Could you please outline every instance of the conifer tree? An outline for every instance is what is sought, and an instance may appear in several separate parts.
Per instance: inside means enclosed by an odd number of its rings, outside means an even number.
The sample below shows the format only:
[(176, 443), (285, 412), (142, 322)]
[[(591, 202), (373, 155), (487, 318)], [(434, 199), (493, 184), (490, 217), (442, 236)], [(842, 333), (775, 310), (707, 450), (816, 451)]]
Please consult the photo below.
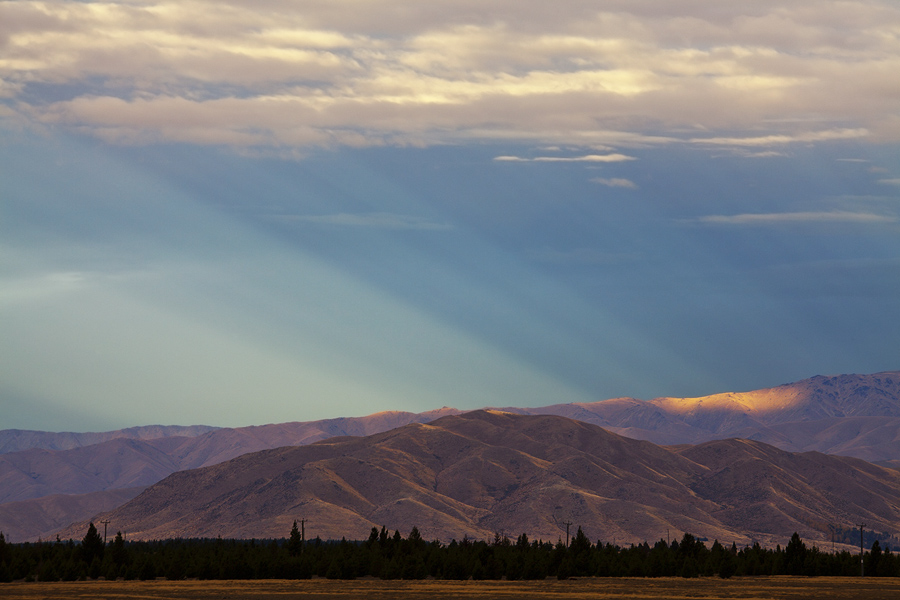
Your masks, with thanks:
[(371, 530), (370, 535), (367, 541), (367, 546), (370, 547), (374, 546), (378, 542), (379, 536), (378, 528), (373, 526)]
[(12, 580), (12, 575), (8, 565), (10, 552), (7, 546), (4, 534), (0, 530), (0, 583), (6, 583)]
[(804, 573), (804, 566), (807, 554), (807, 550), (798, 533), (794, 532), (788, 544), (785, 549), (784, 555), (785, 567), (784, 565), (785, 573), (789, 575), (800, 575)]
[(112, 544), (112, 560), (115, 565), (120, 568), (128, 563), (128, 556), (123, 537), (121, 531), (117, 531), (117, 533)]
[(92, 521), (87, 532), (82, 541), (81, 548), (82, 559), (90, 566), (95, 559), (102, 560), (104, 548), (104, 543)]
[(301, 554), (302, 550), (302, 539), (296, 521), (294, 521), (290, 534), (290, 537), (288, 543), (288, 551), (291, 556), (297, 556)]

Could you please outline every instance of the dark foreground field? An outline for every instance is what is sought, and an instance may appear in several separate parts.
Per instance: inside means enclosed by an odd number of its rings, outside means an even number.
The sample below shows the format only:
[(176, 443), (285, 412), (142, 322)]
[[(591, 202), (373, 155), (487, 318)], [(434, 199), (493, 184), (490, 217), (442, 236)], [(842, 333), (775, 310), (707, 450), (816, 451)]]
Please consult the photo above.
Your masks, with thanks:
[(20, 583), (0, 584), (0, 597), (5, 600), (98, 599), (199, 599), (232, 600), (347, 599), (384, 600), (399, 598), (409, 600), (430, 599), (577, 599), (581, 598), (676, 599), (826, 599), (895, 600), (900, 597), (900, 579), (889, 579), (770, 577), (724, 579), (712, 578), (690, 579), (677, 578), (641, 579), (620, 578), (610, 579), (549, 580), (540, 582), (504, 582), (391, 581), (371, 580), (340, 581), (321, 579), (298, 581), (275, 580), (263, 581), (188, 581), (116, 582), (94, 581), (66, 583)]

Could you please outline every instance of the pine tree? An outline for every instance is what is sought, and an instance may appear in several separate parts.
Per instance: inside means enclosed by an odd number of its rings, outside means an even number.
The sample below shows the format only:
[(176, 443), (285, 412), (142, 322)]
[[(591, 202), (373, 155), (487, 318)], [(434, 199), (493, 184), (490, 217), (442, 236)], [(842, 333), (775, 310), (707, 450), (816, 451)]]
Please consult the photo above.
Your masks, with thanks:
[(371, 530), (370, 535), (367, 541), (367, 547), (371, 548), (373, 546), (378, 542), (379, 536), (378, 528), (373, 526)]
[(785, 567), (785, 573), (789, 575), (800, 575), (804, 573), (804, 566), (807, 554), (807, 550), (798, 533), (794, 532), (784, 552)]
[(102, 560), (104, 548), (104, 543), (92, 521), (87, 532), (82, 541), (81, 548), (82, 559), (87, 565), (91, 565), (95, 558)]
[(302, 550), (302, 539), (296, 521), (294, 521), (290, 534), (290, 537), (288, 543), (288, 551), (291, 556), (297, 556), (301, 554)]
[(10, 560), (10, 553), (4, 534), (0, 531), (0, 583), (6, 583), (12, 581), (12, 575), (8, 564)]
[(114, 564), (119, 568), (127, 564), (128, 560), (128, 553), (126, 549), (124, 539), (121, 532), (118, 531), (112, 544), (112, 559)]
[(416, 526), (413, 527), (407, 539), (415, 545), (418, 545), (422, 540), (421, 534)]
[(865, 555), (865, 571), (867, 575), (874, 576), (882, 575), (879, 568), (883, 553), (879, 541), (875, 540), (871, 547), (871, 551)]

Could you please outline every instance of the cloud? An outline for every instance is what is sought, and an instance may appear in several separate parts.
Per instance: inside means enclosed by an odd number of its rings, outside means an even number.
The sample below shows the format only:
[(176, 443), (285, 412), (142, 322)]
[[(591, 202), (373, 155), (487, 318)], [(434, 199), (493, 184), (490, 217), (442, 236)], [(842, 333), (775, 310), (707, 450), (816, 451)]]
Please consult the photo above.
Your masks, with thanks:
[(712, 225), (770, 225), (800, 223), (858, 223), (863, 224), (896, 223), (899, 219), (894, 216), (860, 212), (838, 211), (828, 212), (800, 212), (778, 213), (756, 213), (732, 215), (709, 215), (690, 220), (690, 222)]
[(638, 186), (630, 180), (622, 178), (594, 178), (590, 181), (611, 187), (619, 187), (631, 189), (637, 189)]
[(892, 178), (888, 179), (881, 179), (877, 181), (880, 183), (890, 185), (896, 185), (900, 186), (900, 178)]
[(508, 162), (594, 162), (605, 163), (635, 160), (633, 157), (617, 153), (605, 155), (587, 155), (575, 157), (561, 157), (543, 156), (531, 158), (526, 158), (514, 156), (498, 156), (494, 158), (495, 161)]
[(337, 213), (326, 215), (280, 215), (274, 218), (286, 222), (301, 222), (325, 225), (402, 230), (450, 230), (454, 228), (449, 224), (437, 222), (421, 217), (388, 213), (365, 213), (359, 214)]
[[(666, 143), (688, 131), (708, 131), (708, 137), (689, 136), (690, 143), (748, 147), (869, 137), (884, 141), (900, 141), (898, 108), (900, 57), (896, 34), (900, 21), (900, 5), (877, 0), (777, 2), (773, 0), (715, 6), (695, 2), (598, 4), (578, 1), (554, 9), (535, 1), (478, 3), (437, 0), (416, 6), (389, 0), (288, 3), (277, 0), (251, 5), (238, 1), (183, 0), (111, 1), (100, 4), (53, 0), (0, 2), (0, 96), (7, 107), (31, 122), (46, 122), (120, 143), (180, 142), (238, 146), (283, 147), (438, 144), (464, 139), (530, 139), (539, 143), (589, 147), (599, 144)], [(821, 123), (843, 123), (843, 129), (823, 129)]]
[(747, 152), (739, 152), (739, 155), (748, 158), (766, 158), (785, 157), (789, 154), (782, 152), (767, 150), (769, 151)]
[(691, 143), (733, 146), (766, 146), (796, 143), (803, 143), (851, 139), (866, 137), (870, 133), (864, 129), (841, 129), (812, 132), (806, 132), (790, 135), (773, 135), (750, 137), (723, 137), (693, 138), (689, 140)]

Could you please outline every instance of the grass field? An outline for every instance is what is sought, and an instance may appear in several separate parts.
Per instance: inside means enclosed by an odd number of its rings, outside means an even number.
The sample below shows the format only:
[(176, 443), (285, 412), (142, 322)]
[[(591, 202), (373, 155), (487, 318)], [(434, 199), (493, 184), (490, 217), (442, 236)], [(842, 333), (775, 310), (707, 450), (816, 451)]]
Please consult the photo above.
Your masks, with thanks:
[(551, 580), (540, 582), (504, 582), (391, 581), (371, 580), (342, 581), (318, 579), (302, 581), (184, 581), (116, 582), (94, 581), (66, 583), (20, 583), (0, 584), (0, 598), (7, 600), (135, 599), (288, 600), (295, 598), (322, 600), (359, 598), (367, 600), (384, 600), (399, 598), (407, 600), (434, 599), (506, 599), (510, 600), (604, 598), (617, 599), (770, 599), (781, 600), (830, 599), (895, 600), (900, 598), (900, 579), (759, 577), (724, 580), (715, 578), (699, 579), (666, 578), (660, 579), (583, 579), (563, 581)]

